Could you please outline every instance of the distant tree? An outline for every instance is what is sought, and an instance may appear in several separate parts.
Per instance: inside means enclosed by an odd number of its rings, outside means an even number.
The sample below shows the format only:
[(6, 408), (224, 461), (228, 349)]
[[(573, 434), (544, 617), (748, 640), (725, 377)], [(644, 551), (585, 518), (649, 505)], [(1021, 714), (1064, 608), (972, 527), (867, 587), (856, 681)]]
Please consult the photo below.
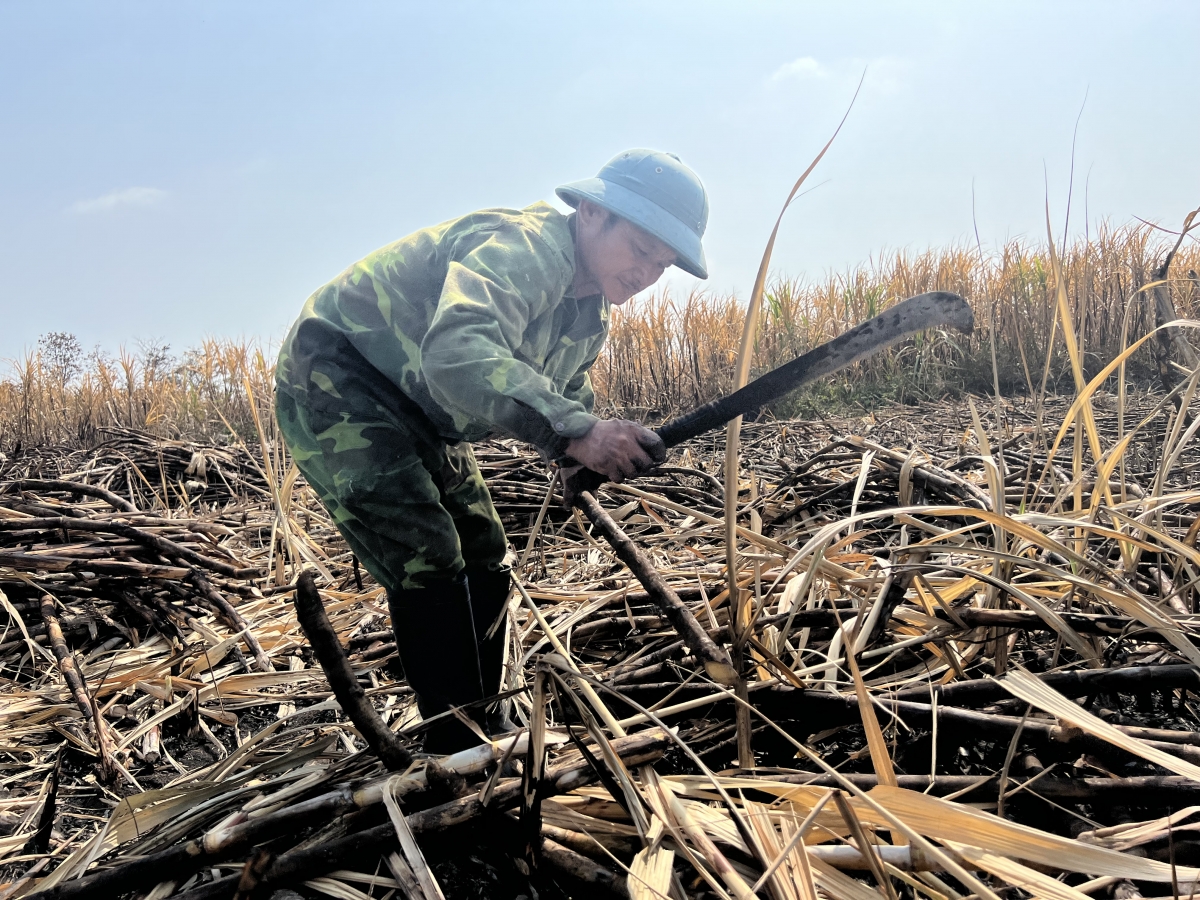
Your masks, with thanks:
[(70, 333), (54, 331), (40, 336), (38, 340), (39, 355), (42, 364), (51, 378), (58, 386), (63, 387), (71, 383), (80, 372), (83, 354), (82, 346), (76, 336)]
[(98, 343), (97, 343), (87, 355), (86, 361), (90, 370), (97, 370), (104, 367), (111, 367), (115, 361), (113, 356)]
[(170, 351), (170, 345), (157, 338), (139, 339), (140, 361), (143, 372), (143, 378), (148, 383), (153, 383), (168, 375), (176, 368), (178, 361)]

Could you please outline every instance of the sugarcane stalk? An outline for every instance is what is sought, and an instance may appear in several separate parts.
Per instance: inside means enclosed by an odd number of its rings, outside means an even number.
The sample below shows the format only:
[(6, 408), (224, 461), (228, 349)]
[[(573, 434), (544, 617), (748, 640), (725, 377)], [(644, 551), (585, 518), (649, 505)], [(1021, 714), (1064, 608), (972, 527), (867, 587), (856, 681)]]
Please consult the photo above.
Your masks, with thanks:
[[(307, 880), (343, 866), (347, 858), (353, 855), (384, 853), (398, 844), (394, 826), (390, 822), (312, 847), (290, 851), (277, 857), (260, 881), (260, 888), (277, 888)], [(407, 815), (405, 820), (413, 834), (442, 830), (467, 821), (481, 814), (485, 808), (479, 791), (469, 796)], [(667, 734), (659, 728), (611, 741), (613, 749), (627, 766), (640, 765), (660, 758), (668, 742)], [(542, 783), (548, 796), (566, 793), (591, 782), (596, 774), (587, 761), (577, 760), (551, 768)], [(239, 876), (235, 875), (189, 889), (179, 895), (179, 900), (214, 900), (230, 897), (236, 888)], [(501, 810), (510, 808), (520, 802), (522, 787), (521, 778), (503, 779), (491, 793), (487, 808)]]
[(709, 677), (721, 684), (732, 685), (736, 680), (736, 673), (727, 653), (719, 647), (699, 624), (688, 608), (636, 545), (603, 508), (589, 491), (578, 493), (577, 505), (613, 548), (614, 552), (636, 577), (654, 603), (659, 606), (678, 634), (702, 661)]
[[(0, 565), (21, 571), (50, 572), (90, 572), (100, 576), (121, 577), (139, 577), (164, 580), (183, 580), (191, 571), (185, 567), (110, 559), (90, 559), (54, 554), (44, 554), (10, 550), (0, 550)], [(74, 522), (85, 520), (68, 520)], [(254, 572), (258, 570), (244, 570)]]
[[(1038, 613), (1025, 610), (978, 609), (967, 607), (953, 610), (955, 614), (967, 627), (998, 627), (1027, 631), (1055, 631)], [(619, 615), (585, 621), (572, 629), (573, 638), (578, 641), (627, 628), (647, 631), (668, 626), (670, 621), (663, 614)], [(857, 610), (812, 609), (760, 617), (755, 626), (776, 625), (791, 619), (794, 628), (835, 628), (856, 618)], [(1062, 619), (1078, 632), (1092, 634), (1119, 636), (1134, 621), (1125, 616), (1075, 613), (1059, 613)], [(728, 624), (715, 629), (706, 629), (715, 642), (721, 643), (731, 639)], [(942, 620), (945, 635), (962, 630), (939, 609), (936, 617)], [(700, 598), (699, 588), (685, 586), (674, 590), (680, 598)], [(652, 599), (646, 592), (631, 593), (626, 596), (630, 603)], [(987, 682), (958, 682), (951, 686), (957, 688), (972, 684), (978, 689), (987, 689)], [(1156, 632), (1148, 632), (1140, 636), (1149, 641), (1163, 640)], [(1200, 688), (1200, 673), (1196, 673), (1196, 686)], [(1192, 666), (1181, 666), (1180, 672), (1185, 668), (1195, 670)], [(1109, 670), (1090, 670), (1098, 674)], [(931, 640), (939, 636), (931, 631)], [(649, 662), (644, 657), (639, 663)]]
[(70, 492), (92, 497), (103, 500), (115, 509), (124, 512), (139, 513), (138, 508), (122, 497), (104, 488), (95, 485), (79, 483), (60, 479), (20, 479), (10, 483), (10, 487), (20, 490), (35, 490), (40, 489), (54, 491)]
[(618, 896), (629, 897), (624, 878), (616, 875), (612, 870), (565, 846), (543, 834), (539, 853), (540, 859), (580, 881), (603, 888)]
[(94, 736), (100, 761), (100, 776), (103, 781), (108, 782), (115, 776), (114, 757), (116, 746), (106, 724), (89, 696), (83, 676), (72, 653), (66, 643), (55, 608), (53, 598), (48, 595), (42, 595), (40, 609), (59, 669), (78, 707)]
[[(199, 837), (158, 852), (130, 858), (126, 862), (60, 884), (36, 895), (41, 900), (77, 900), (152, 888), (167, 872), (182, 880), (201, 868), (245, 855), (254, 846), (354, 812), (382, 805), (384, 788), (393, 776), (387, 775), (372, 780), (356, 788), (344, 786), (258, 817), (230, 819)], [(527, 732), (453, 754), (438, 761), (441, 768), (458, 776), (476, 775), (507, 754), (523, 752), (528, 740)], [(419, 768), (401, 778), (392, 788), (397, 798), (429, 789), (426, 768)]]
[[(1185, 776), (1159, 775), (1112, 777), (1039, 777), (1035, 774), (1023, 780), (1010, 778), (1007, 794), (1011, 796), (1022, 791), (1025, 784), (1040, 796), (1051, 800), (1137, 806), (1168, 805), (1175, 810), (1200, 803), (1200, 783)], [(1000, 775), (921, 775), (895, 775), (899, 788), (941, 796), (969, 791), (967, 803), (997, 799), (1000, 788)], [(783, 773), (772, 770), (770, 780), (791, 784), (836, 787), (840, 782), (832, 776), (818, 773)], [(878, 777), (872, 774), (845, 773), (839, 776), (866, 791), (878, 785)]]
[[(1133, 666), (1120, 669), (1098, 669), (1048, 673), (1037, 675), (1046, 685), (1070, 698), (1100, 693), (1135, 693), (1182, 688), (1200, 690), (1200, 670), (1188, 663), (1144, 666)], [(929, 698), (931, 689), (939, 705), (984, 706), (1012, 696), (995, 681), (982, 680), (909, 688), (880, 696), (882, 700)], [(990, 614), (978, 624), (998, 624), (990, 620), (1014, 615), (1013, 611), (967, 610), (974, 615), (986, 612)]]
[[(1020, 728), (1024, 739), (1064, 746), (1085, 748), (1100, 754), (1125, 753), (1100, 738), (1070, 726), (1062, 726), (1046, 720), (1035, 720), (958, 708), (939, 704), (936, 709), (930, 704), (901, 700), (881, 700), (885, 707), (910, 725), (931, 725), (935, 716), (941, 729), (953, 728), (976, 735), (1010, 736)], [(850, 723), (858, 719), (858, 701), (854, 695), (837, 695), (824, 691), (812, 690), (796, 691), (783, 688), (777, 691), (756, 694), (756, 705), (765, 711), (780, 713), (789, 708), (794, 718), (798, 712), (806, 720), (819, 721), (821, 725)], [(1191, 731), (1158, 729), (1135, 726), (1114, 726), (1126, 735), (1141, 740), (1151, 747), (1162, 750), (1194, 763), (1200, 762), (1200, 735)]]
[(62, 516), (19, 519), (0, 519), (0, 531), (26, 530), (30, 529), (76, 531), (115, 534), (141, 544), (161, 556), (204, 568), (226, 577), (238, 579), (255, 577), (261, 574), (261, 569), (254, 567), (238, 567), (212, 559), (163, 537), (123, 523), (105, 520), (99, 521)]
[(273, 672), (274, 668), (249, 624), (237, 610), (211, 583), (198, 569), (193, 569), (188, 580), (197, 591), (199, 599), (207, 606), (211, 607), (233, 630), (240, 633), (243, 640), (255, 658), (257, 668), (264, 672)]
[(307, 638), (336, 698), (372, 751), (390, 771), (404, 770), (412, 763), (412, 756), (371, 705), (351, 668), (349, 661), (325, 613), (323, 604), (312, 574), (306, 571), (298, 578), (295, 605), (298, 620)]

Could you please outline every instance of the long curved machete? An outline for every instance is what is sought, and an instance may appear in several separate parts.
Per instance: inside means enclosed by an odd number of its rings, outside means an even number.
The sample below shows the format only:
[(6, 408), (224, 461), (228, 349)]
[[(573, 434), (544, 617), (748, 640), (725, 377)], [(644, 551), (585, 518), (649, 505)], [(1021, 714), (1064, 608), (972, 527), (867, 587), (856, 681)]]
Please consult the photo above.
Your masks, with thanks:
[[(964, 298), (951, 292), (935, 291), (914, 296), (897, 304), (883, 313), (851, 329), (834, 339), (763, 375), (726, 397), (708, 403), (655, 429), (665, 446), (669, 448), (727, 423), (737, 417), (754, 413), (802, 386), (875, 354), (913, 333), (934, 327), (949, 327), (968, 335), (974, 328), (974, 315)], [(605, 482), (604, 477), (586, 468), (571, 474), (568, 495), (584, 490), (592, 491)], [(577, 464), (568, 456), (556, 462), (565, 468)]]
[(950, 292), (937, 291), (913, 296), (824, 344), (767, 373), (726, 397), (711, 402), (654, 429), (668, 448), (720, 426), (739, 416), (750, 414), (806, 384), (877, 353), (913, 333), (931, 328), (948, 326), (968, 335), (973, 329), (974, 317), (971, 308), (961, 296)]

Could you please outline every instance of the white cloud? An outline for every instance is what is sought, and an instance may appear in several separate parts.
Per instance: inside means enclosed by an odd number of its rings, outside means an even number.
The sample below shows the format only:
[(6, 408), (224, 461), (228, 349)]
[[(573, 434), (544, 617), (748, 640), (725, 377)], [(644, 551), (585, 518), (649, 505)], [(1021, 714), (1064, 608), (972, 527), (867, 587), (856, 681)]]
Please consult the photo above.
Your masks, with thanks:
[(98, 197), (77, 202), (70, 207), (69, 211), (78, 214), (86, 214), (103, 213), (124, 207), (141, 208), (149, 208), (162, 202), (169, 194), (164, 190), (148, 187), (132, 187), (113, 191)]
[(779, 67), (772, 75), (769, 80), (774, 83), (793, 78), (826, 78), (829, 70), (813, 57), (806, 56), (798, 58)]

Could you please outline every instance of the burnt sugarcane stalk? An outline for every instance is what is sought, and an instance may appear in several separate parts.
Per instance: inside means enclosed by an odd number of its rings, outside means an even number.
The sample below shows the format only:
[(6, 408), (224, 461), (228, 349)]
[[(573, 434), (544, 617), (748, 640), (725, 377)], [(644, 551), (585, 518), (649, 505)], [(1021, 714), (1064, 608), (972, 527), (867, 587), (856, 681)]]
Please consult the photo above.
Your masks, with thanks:
[(412, 756), (392, 731), (386, 725), (367, 699), (352, 670), (348, 659), (324, 611), (324, 607), (311, 572), (305, 572), (298, 578), (295, 604), (298, 620), (338, 701), (369, 746), (390, 771), (406, 769), (412, 762)]
[[(1063, 778), (1051, 776), (1009, 780), (1006, 793), (1010, 795), (1020, 791), (1025, 782), (1039, 796), (1058, 801), (1072, 801), (1108, 805), (1128, 804), (1136, 806), (1163, 805), (1176, 809), (1200, 803), (1200, 783), (1184, 776), (1151, 775), (1114, 778), (1106, 777)], [(897, 775), (899, 788), (925, 792), (938, 796), (969, 791), (968, 802), (995, 799), (1001, 789), (1000, 776), (958, 775), (938, 775), (931, 777), (927, 775)], [(797, 784), (836, 787), (840, 781), (827, 774), (783, 773), (772, 772), (769, 777), (775, 781)], [(875, 774), (845, 774), (840, 776), (861, 789), (868, 790), (879, 784)]]
[(137, 507), (122, 497), (102, 487), (64, 480), (48, 479), (21, 479), (11, 483), (9, 487), (19, 490), (44, 490), (69, 492), (102, 499), (115, 509), (123, 512), (140, 513)]
[[(1118, 669), (1100, 669), (1040, 674), (1039, 678), (1048, 686), (1070, 698), (1105, 693), (1124, 693), (1129, 694), (1180, 689), (1200, 690), (1200, 670), (1189, 663), (1145, 666), (1135, 666)], [(986, 706), (1011, 696), (998, 682), (983, 679), (933, 686), (939, 705), (952, 705), (961, 707)], [(908, 688), (881, 697), (882, 701), (899, 700), (927, 700), (932, 688), (924, 685), (918, 688)], [(1008, 611), (985, 611), (996, 613)]]
[(115, 776), (114, 766), (115, 744), (105, 722), (91, 698), (74, 656), (66, 643), (55, 608), (53, 598), (43, 594), (40, 605), (40, 610), (59, 669), (80, 711), (93, 733), (99, 757), (101, 781), (109, 782)]
[[(1031, 611), (963, 608), (953, 612), (968, 627), (998, 627), (1007, 629), (1040, 632), (1054, 631), (1054, 627)], [(644, 631), (665, 627), (670, 621), (660, 614), (629, 616), (625, 615), (597, 618), (576, 626), (571, 633), (576, 641), (633, 628)], [(803, 627), (826, 629), (839, 627), (843, 623), (853, 623), (858, 610), (847, 608), (840, 610), (827, 609), (805, 610), (761, 617), (756, 622), (756, 627), (779, 624), (790, 620), (794, 629)], [(1060, 613), (1063, 619), (1077, 631), (1090, 634), (1119, 635), (1133, 620), (1123, 616), (1068, 613)], [(955, 634), (963, 630), (940, 609), (937, 616), (944, 624), (935, 631), (929, 632), (931, 639)], [(708, 631), (718, 644), (731, 639), (728, 624)], [(691, 599), (700, 597), (700, 589), (693, 587), (676, 588), (677, 597)], [(630, 603), (651, 599), (646, 592), (632, 593), (627, 595)], [(1161, 639), (1156, 632), (1142, 636), (1147, 640)], [(928, 688), (922, 687), (914, 695), (928, 696)], [(1193, 677), (1194, 686), (1200, 687), (1200, 672)], [(1190, 669), (1195, 673), (1195, 667), (1180, 665), (1179, 670)], [(977, 682), (957, 682), (954, 686), (958, 687)], [(1006, 693), (1000, 692), (995, 696), (1004, 697)], [(1089, 670), (1095, 672), (1106, 672), (1110, 670)]]
[[(927, 727), (936, 719), (943, 734), (951, 730), (979, 737), (1006, 739), (1019, 730), (1023, 739), (1049, 745), (1084, 749), (1102, 756), (1125, 755), (1125, 751), (1110, 744), (1103, 739), (1067, 725), (1056, 724), (1053, 720), (1035, 719), (986, 713), (973, 710), (901, 700), (881, 700), (881, 706), (911, 726)], [(766, 714), (778, 717), (789, 714), (795, 719), (817, 722), (823, 727), (854, 722), (859, 714), (857, 698), (853, 695), (836, 695), (823, 691), (782, 689), (756, 693), (756, 705)], [(1135, 726), (1114, 726), (1120, 731), (1153, 747), (1194, 763), (1200, 763), (1200, 737), (1195, 732), (1158, 729)]]
[(616, 554), (634, 574), (652, 599), (662, 610), (676, 632), (703, 662), (707, 673), (714, 681), (728, 685), (736, 682), (736, 675), (727, 653), (719, 647), (700, 625), (687, 607), (635, 544), (603, 508), (590, 492), (584, 491), (578, 495), (576, 504), (613, 548)]
[(542, 836), (539, 857), (563, 872), (584, 883), (603, 888), (617, 896), (625, 897), (629, 896), (625, 886), (625, 880), (606, 867), (546, 836)]
[[(277, 888), (307, 880), (344, 866), (348, 858), (357, 855), (382, 852), (398, 843), (395, 828), (390, 822), (315, 846), (293, 850), (279, 855), (266, 870), (259, 885), (260, 889)], [(484, 805), (479, 791), (462, 798), (405, 816), (410, 830), (415, 834), (442, 830), (467, 821), (483, 813), (484, 809), (505, 810), (520, 802), (522, 787), (520, 778), (501, 780)], [(668, 737), (662, 729), (652, 729), (610, 742), (613, 750), (629, 768), (660, 758), (668, 743)], [(549, 771), (542, 783), (549, 796), (569, 792), (596, 779), (595, 771), (587, 761), (580, 760), (558, 765)], [(177, 896), (182, 900), (213, 900), (232, 897), (240, 876), (234, 875), (187, 890)]]
[[(374, 779), (360, 786), (346, 785), (255, 818), (241, 814), (239, 819), (229, 820), (193, 839), (175, 844), (167, 849), (130, 858), (124, 863), (92, 872), (79, 878), (66, 881), (33, 896), (40, 900), (89, 900), (149, 889), (170, 876), (181, 881), (204, 867), (246, 856), (255, 846), (291, 834), (298, 834), (312, 826), (383, 804), (383, 791), (389, 789), (399, 798), (429, 789), (428, 769), (417, 769), (389, 784), (390, 775)], [(480, 774), (488, 766), (512, 752), (522, 753), (527, 745), (527, 734), (523, 734), (453, 754), (440, 760), (441, 770), (460, 777)]]
[[(64, 516), (0, 520), (0, 531), (21, 531), (29, 529), (75, 531), (94, 533), (111, 533), (143, 545), (155, 553), (168, 559), (187, 563), (233, 579), (253, 578), (261, 574), (260, 568), (252, 567), (239, 567), (213, 559), (154, 533), (117, 521), (95, 521)], [(90, 568), (96, 561), (88, 561)]]

